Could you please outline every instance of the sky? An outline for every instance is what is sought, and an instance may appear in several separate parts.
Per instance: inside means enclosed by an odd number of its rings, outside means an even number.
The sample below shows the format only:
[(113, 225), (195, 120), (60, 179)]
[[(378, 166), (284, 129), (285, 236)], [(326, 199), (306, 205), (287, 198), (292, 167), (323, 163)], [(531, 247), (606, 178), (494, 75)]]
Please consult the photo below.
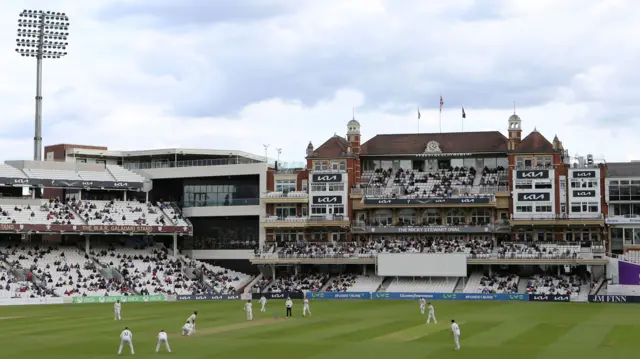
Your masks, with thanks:
[[(8, 0), (0, 14), (0, 161), (33, 158), (34, 108), (36, 62), (14, 53), (18, 14), (25, 8), (65, 12), (71, 20), (68, 54), (64, 59), (43, 61), (43, 145), (66, 143), (106, 146), (116, 151), (173, 147), (236, 150), (262, 155), (267, 144), (269, 158), (276, 158), (276, 149), (281, 149), (280, 161), (303, 161), (308, 142), (317, 147), (334, 134), (345, 135), (354, 110), (365, 140), (382, 133), (438, 132), (441, 123), (443, 132), (498, 130), (506, 134), (507, 121), (514, 109), (521, 118), (524, 135), (536, 129), (551, 140), (556, 134), (572, 156), (591, 154), (600, 162), (640, 160), (640, 80), (639, 1), (633, 0), (461, 0), (436, 1), (414, 0), (135, 0)], [(440, 95), (445, 100), (441, 118), (438, 111)], [(464, 105), (467, 117), (462, 123), (461, 109)]]

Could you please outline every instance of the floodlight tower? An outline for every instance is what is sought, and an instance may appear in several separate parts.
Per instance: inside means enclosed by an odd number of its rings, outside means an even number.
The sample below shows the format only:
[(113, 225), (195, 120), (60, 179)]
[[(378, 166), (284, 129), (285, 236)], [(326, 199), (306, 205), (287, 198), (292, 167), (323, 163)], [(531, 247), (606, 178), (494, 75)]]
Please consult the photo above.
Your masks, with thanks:
[(37, 10), (24, 10), (19, 14), (16, 44), (16, 52), (24, 57), (35, 57), (37, 61), (36, 94), (34, 149), (34, 160), (38, 161), (42, 161), (42, 59), (58, 59), (67, 55), (66, 48), (68, 45), (67, 41), (69, 24), (69, 19), (65, 13)]

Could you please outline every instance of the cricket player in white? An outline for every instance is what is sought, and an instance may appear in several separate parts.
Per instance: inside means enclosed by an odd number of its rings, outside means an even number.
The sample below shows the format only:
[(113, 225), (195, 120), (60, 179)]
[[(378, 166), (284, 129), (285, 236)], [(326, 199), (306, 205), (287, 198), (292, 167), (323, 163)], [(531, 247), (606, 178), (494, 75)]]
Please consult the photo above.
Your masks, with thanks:
[(266, 308), (267, 300), (265, 296), (262, 296), (259, 301), (259, 302), (261, 305), (261, 312), (266, 312)]
[(252, 310), (252, 304), (251, 300), (248, 300), (244, 307), (244, 309), (246, 313), (246, 320), (248, 321), (252, 321), (253, 317)]
[(132, 356), (133, 355), (135, 354), (134, 349), (132, 342), (132, 338), (133, 336), (131, 332), (128, 328), (129, 327), (124, 327), (126, 328), (122, 331), (120, 335), (121, 341), (118, 352), (118, 355), (120, 355), (124, 346), (125, 342), (129, 345), (131, 352)]
[(454, 337), (454, 341), (456, 346), (455, 350), (460, 350), (460, 345), (459, 341), (460, 333), (460, 329), (457, 323), (455, 323), (455, 320), (452, 320), (451, 329)]
[(158, 341), (155, 352), (158, 353), (161, 347), (161, 345), (163, 342), (166, 348), (167, 352), (171, 352), (171, 350), (168, 341), (168, 336), (164, 329), (159, 332), (158, 337)]
[(114, 320), (121, 320), (121, 304), (119, 300), (118, 299), (114, 305)]
[(306, 297), (303, 302), (303, 316), (306, 316), (306, 313), (308, 313), (310, 317), (312, 314), (310, 310), (309, 303), (309, 301)]
[(189, 323), (185, 323), (182, 328), (182, 336), (188, 336), (192, 334), (192, 332), (193, 326)]
[(292, 309), (293, 303), (292, 301), (288, 296), (285, 302), (286, 312), (286, 317), (288, 318), (292, 317)]
[(431, 303), (428, 303), (428, 314), (427, 325), (428, 323), (429, 325), (432, 318), (436, 325), (437, 324), (437, 320), (435, 316), (435, 312), (434, 308)]
[(420, 309), (421, 315), (423, 315), (425, 314), (426, 304), (426, 300), (424, 298), (420, 298)]
[(192, 315), (188, 317), (187, 322), (185, 323), (190, 324), (190, 331), (188, 335), (197, 333), (196, 332), (196, 323), (197, 311), (194, 311)]

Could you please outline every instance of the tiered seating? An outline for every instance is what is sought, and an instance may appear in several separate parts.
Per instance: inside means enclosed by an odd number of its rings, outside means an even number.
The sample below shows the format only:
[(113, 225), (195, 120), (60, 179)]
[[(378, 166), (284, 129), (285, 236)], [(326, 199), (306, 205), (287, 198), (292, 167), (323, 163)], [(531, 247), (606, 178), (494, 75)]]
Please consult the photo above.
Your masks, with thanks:
[(262, 292), (269, 292), (273, 293), (288, 292), (313, 291), (319, 291), (325, 285), (329, 278), (328, 274), (313, 274), (309, 275), (302, 275), (296, 276), (296, 275), (285, 277), (279, 277)]
[(556, 259), (563, 258), (568, 259), (577, 258), (581, 250), (580, 245), (558, 244), (545, 244), (523, 243), (501, 243), (498, 249), (498, 258), (533, 259), (537, 258)]
[(80, 216), (91, 225), (151, 225), (155, 226), (170, 225), (174, 225), (169, 218), (165, 217), (164, 211), (150, 203), (143, 203), (136, 201), (115, 201), (82, 201), (77, 204), (76, 209)]
[(332, 281), (327, 287), (325, 291), (340, 292), (375, 292), (379, 288), (385, 277), (374, 276), (354, 275), (340, 275), (332, 280)]
[(620, 259), (631, 263), (640, 264), (640, 251), (629, 251), (624, 254), (625, 255), (620, 256)]
[(195, 260), (191, 260), (189, 266), (203, 271), (205, 280), (212, 288), (214, 293), (223, 294), (234, 294), (243, 287), (247, 285), (252, 279), (250, 275), (230, 270), (204, 262), (202, 262)]
[(134, 291), (145, 294), (191, 294), (198, 291), (199, 287), (195, 281), (190, 279), (183, 273), (181, 261), (168, 258), (165, 250), (152, 248), (136, 249), (112, 246), (107, 249), (94, 249), (90, 253), (97, 257), (101, 264), (106, 265), (119, 271), (125, 278)]
[(375, 254), (380, 253), (421, 253), (427, 242), (426, 240), (419, 238), (406, 236), (408, 237), (373, 237), (362, 245), (363, 249), (358, 252)]
[(534, 294), (542, 294), (579, 295), (581, 285), (578, 276), (561, 275), (559, 276), (536, 276), (527, 282), (527, 292)]
[(116, 180), (109, 172), (105, 171), (77, 171), (78, 174), (81, 179), (85, 181), (105, 181), (109, 182), (112, 181), (116, 181)]
[(175, 211), (175, 209), (170, 205), (166, 203), (160, 202), (156, 204), (170, 220), (177, 226), (188, 226), (188, 224), (184, 218), (181, 213)]
[(72, 205), (66, 205), (61, 200), (42, 200), (39, 205), (4, 205), (0, 206), (0, 223), (35, 224), (85, 224), (85, 222), (77, 216)]
[(70, 247), (65, 248), (43, 247), (27, 247), (22, 245), (17, 247), (8, 247), (2, 251), (6, 254), (6, 261), (15, 265), (30, 270), (34, 276), (59, 296), (84, 295), (104, 295), (107, 288), (104, 278), (93, 268), (93, 263), (86, 255), (76, 248)]
[(136, 183), (144, 182), (145, 178), (140, 176), (135, 173), (116, 165), (106, 165), (107, 169), (115, 179), (119, 182), (138, 182)]
[(396, 279), (387, 287), (386, 292), (416, 292), (447, 293), (453, 292), (459, 279), (441, 278), (421, 279), (401, 278)]
[(26, 175), (31, 178), (42, 179), (62, 180), (75, 181), (82, 180), (78, 173), (72, 170), (43, 169), (37, 169), (25, 168), (23, 170)]
[(48, 293), (47, 293), (38, 287), (33, 283), (24, 281), (19, 281), (10, 273), (4, 269), (0, 269), (0, 299), (19, 298), (38, 298), (48, 296), (52, 296)]
[(518, 289), (519, 277), (515, 275), (492, 275), (490, 276), (484, 276), (481, 278), (480, 285), (476, 290), (472, 292), (481, 293), (517, 293)]
[(345, 257), (356, 253), (356, 247), (355, 243), (342, 243), (338, 244), (328, 243), (305, 243), (302, 242), (298, 243), (286, 243), (278, 253), (283, 257), (292, 257), (290, 256), (316, 258), (341, 256), (344, 255)]
[(0, 177), (11, 178), (26, 178), (26, 176), (24, 172), (18, 169), (13, 167), (6, 164), (0, 164)]
[(254, 293), (259, 293), (265, 291), (266, 287), (272, 282), (272, 278), (271, 277), (263, 276), (262, 278), (252, 285), (250, 291)]
[(423, 252), (428, 253), (465, 253), (468, 257), (483, 258), (489, 258), (493, 247), (493, 242), (490, 236), (476, 236), (467, 242), (462, 236), (443, 236), (429, 241)]
[(280, 198), (284, 197), (291, 198), (308, 198), (308, 195), (309, 196), (307, 192), (297, 191), (293, 191), (291, 192), (286, 192), (288, 193), (280, 192), (270, 192), (265, 195), (266, 198)]
[(483, 187), (488, 186), (508, 186), (505, 180), (507, 175), (505, 169), (500, 167), (496, 169), (489, 169), (487, 168), (483, 169), (481, 178), (480, 179), (478, 185)]

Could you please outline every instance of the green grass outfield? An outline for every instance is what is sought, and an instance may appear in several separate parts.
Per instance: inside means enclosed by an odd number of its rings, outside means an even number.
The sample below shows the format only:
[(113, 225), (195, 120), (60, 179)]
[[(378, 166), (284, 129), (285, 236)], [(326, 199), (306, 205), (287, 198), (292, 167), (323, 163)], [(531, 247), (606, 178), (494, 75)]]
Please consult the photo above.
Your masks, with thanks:
[[(260, 313), (258, 303), (254, 304), (254, 322), (244, 322), (243, 301), (150, 303), (123, 304), (123, 321), (113, 321), (111, 304), (79, 304), (73, 305), (0, 307), (0, 349), (3, 358), (20, 359), (34, 358), (53, 359), (116, 358), (120, 332), (126, 325), (133, 331), (137, 358), (170, 357), (174, 358), (293, 359), (313, 359), (320, 358), (343, 359), (482, 358), (501, 359), (552, 358), (589, 359), (632, 358), (638, 356), (640, 347), (640, 305), (626, 304), (522, 303), (514, 302), (434, 302), (439, 324), (424, 325), (426, 318), (420, 315), (417, 301), (326, 300), (311, 302), (313, 317), (302, 318), (301, 302), (296, 300), (293, 319), (284, 320), (284, 302), (270, 301), (267, 313)], [(180, 328), (192, 310), (199, 310), (196, 335), (184, 338), (179, 335)], [(161, 329), (168, 330), (173, 353), (155, 354), (156, 334)], [(455, 352), (448, 324), (453, 317), (460, 323), (462, 351)], [(126, 347), (122, 356), (130, 356)], [(273, 319), (276, 311), (280, 319)]]

